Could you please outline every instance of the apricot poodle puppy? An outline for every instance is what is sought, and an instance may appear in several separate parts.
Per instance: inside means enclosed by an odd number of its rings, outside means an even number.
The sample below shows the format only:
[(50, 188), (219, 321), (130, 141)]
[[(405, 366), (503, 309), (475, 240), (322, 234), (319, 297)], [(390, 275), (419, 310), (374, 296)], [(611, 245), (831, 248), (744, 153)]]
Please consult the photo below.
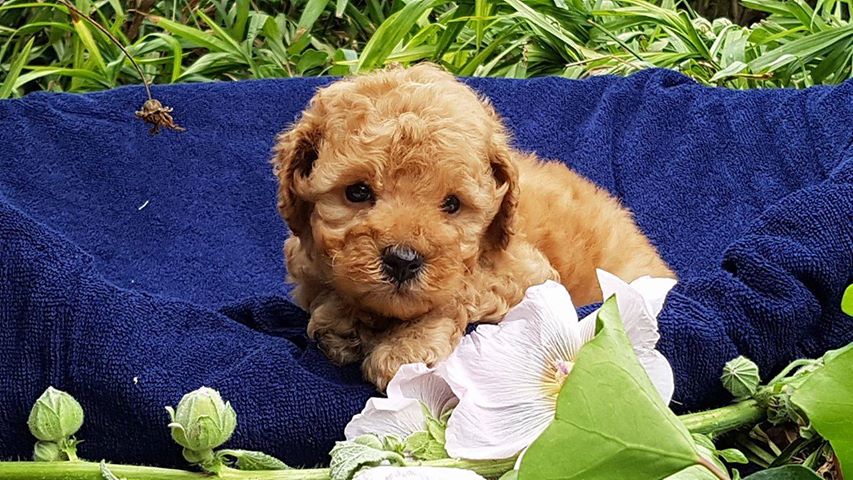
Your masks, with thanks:
[(513, 149), (502, 121), (488, 102), (440, 68), (425, 64), (406, 69), (396, 68), (343, 80), (319, 90), (299, 120), (278, 138), (273, 163), (279, 182), (277, 206), (292, 233), (283, 246), (295, 300), (311, 314), (308, 332), (335, 363), (344, 364), (361, 360), (364, 376), (383, 390), (400, 365), (412, 362), (436, 363), (450, 354), (471, 322), (496, 322), (521, 299), (527, 288), (550, 279), (562, 282), (578, 305), (602, 299), (594, 271), (600, 267), (628, 281), (643, 275), (674, 277), (672, 272), (618, 201), (562, 164), (545, 161)]

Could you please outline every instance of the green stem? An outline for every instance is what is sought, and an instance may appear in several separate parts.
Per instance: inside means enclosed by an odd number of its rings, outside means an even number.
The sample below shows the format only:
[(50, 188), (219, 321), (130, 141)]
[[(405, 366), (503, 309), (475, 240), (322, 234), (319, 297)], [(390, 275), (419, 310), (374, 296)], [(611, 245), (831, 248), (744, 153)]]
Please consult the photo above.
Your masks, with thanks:
[(707, 411), (683, 415), (679, 418), (688, 430), (692, 433), (706, 434), (714, 437), (726, 432), (748, 425), (755, 424), (764, 418), (765, 410), (756, 400), (747, 400), (729, 406)]
[[(760, 421), (764, 416), (764, 409), (754, 400), (748, 400), (739, 403), (713, 410), (685, 415), (679, 417), (689, 431), (714, 436)], [(0, 462), (0, 478), (7, 480), (102, 480), (98, 463), (82, 462)], [(242, 471), (224, 467), (218, 478), (225, 480), (326, 480), (330, 478), (328, 469), (302, 469), (267, 471)], [(111, 464), (109, 468), (116, 476), (130, 480), (209, 480), (212, 476), (203, 473), (153, 467)], [(491, 461), (474, 461), (454, 459), (443, 459), (416, 463), (417, 465), (468, 469), (488, 478), (496, 478), (513, 468), (515, 460), (511, 459)]]
[[(99, 463), (80, 461), (82, 462), (0, 462), (0, 478), (7, 480), (102, 480)], [(329, 469), (305, 469), (254, 471), (242, 471), (225, 467), (216, 478), (224, 480), (330, 480)], [(211, 474), (172, 469), (130, 465), (108, 464), (110, 471), (118, 477), (130, 480), (211, 480)], [(445, 459), (420, 463), (425, 466), (451, 467), (469, 469), (487, 478), (495, 478), (512, 469), (514, 464), (514, 459), (494, 461), (474, 461)]]
[(767, 383), (768, 386), (772, 386), (781, 380), (786, 377), (794, 370), (801, 367), (816, 363), (816, 361), (812, 359), (800, 359), (791, 363), (787, 366), (774, 377), (771, 381)]
[(711, 472), (717, 479), (722, 480), (731, 480), (728, 474), (717, 467), (713, 462), (709, 460), (704, 457), (700, 456), (699, 459), (698, 464), (702, 466)]

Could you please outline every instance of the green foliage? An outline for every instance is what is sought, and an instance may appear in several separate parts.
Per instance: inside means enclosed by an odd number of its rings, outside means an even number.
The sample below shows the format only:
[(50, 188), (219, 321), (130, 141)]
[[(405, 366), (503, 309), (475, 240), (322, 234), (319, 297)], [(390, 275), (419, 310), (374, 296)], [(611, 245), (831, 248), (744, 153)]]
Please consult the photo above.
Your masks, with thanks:
[(582, 347), (572, 370), (558, 396), (556, 418), (544, 433), (532, 444), (523, 458), (519, 473), (519, 479), (565, 479), (662, 478), (703, 461), (689, 432), (663, 402), (633, 352), (633, 348), (623, 329), (614, 298), (610, 298), (602, 307), (598, 316), (598, 330), (594, 339)]
[(220, 458), (226, 460), (234, 459), (234, 467), (240, 470), (248, 470), (252, 471), (267, 470), (287, 470), (292, 468), (277, 458), (262, 452), (245, 450), (224, 449), (216, 452), (216, 455)]
[(337, 442), (331, 452), (330, 473), (331, 480), (350, 480), (362, 468), (369, 466), (375, 466), (386, 460), (396, 465), (405, 465), (403, 457), (398, 453), (385, 450), (386, 446), (383, 442), (373, 435), (363, 435), (352, 441)]
[(788, 466), (778, 467), (758, 472), (747, 477), (743, 480), (817, 480), (822, 479), (815, 472), (805, 467), (798, 465), (786, 465)]
[[(823, 0), (813, 3), (785, 0), (741, 0), (742, 6), (767, 15), (762, 21), (745, 28), (723, 18), (710, 21), (672, 0), (457, 0), (416, 0), (404, 2), (304, 0), (293, 2), (201, 0), (194, 2), (158, 0), (141, 12), (128, 10), (115, 0), (76, 0), (76, 7), (100, 21), (129, 51), (154, 83), (193, 82), (214, 80), (346, 74), (378, 68), (393, 62), (407, 64), (426, 60), (439, 63), (458, 75), (521, 77), (552, 75), (580, 78), (604, 74), (623, 75), (654, 66), (678, 70), (705, 84), (741, 88), (783, 86), (799, 87), (838, 83), (853, 76), (853, 30), (849, 1)], [(107, 36), (81, 19), (72, 20), (66, 7), (54, 1), (8, 0), (0, 6), (0, 97), (17, 96), (33, 90), (87, 91), (140, 82), (139, 76)]]
[(792, 402), (803, 410), (814, 428), (821, 436), (829, 441), (840, 463), (842, 472), (845, 477), (853, 476), (853, 344), (840, 350), (829, 352), (825, 355), (825, 364), (807, 377), (791, 398)]
[(841, 306), (842, 311), (848, 315), (853, 316), (853, 285), (848, 286), (843, 295)]

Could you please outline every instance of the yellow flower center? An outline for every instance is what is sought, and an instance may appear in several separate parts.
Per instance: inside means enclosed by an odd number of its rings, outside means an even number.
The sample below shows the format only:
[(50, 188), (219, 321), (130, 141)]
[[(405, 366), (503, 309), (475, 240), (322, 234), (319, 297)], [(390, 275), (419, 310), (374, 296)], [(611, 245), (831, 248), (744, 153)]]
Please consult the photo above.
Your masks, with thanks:
[(566, 379), (574, 366), (574, 362), (569, 360), (559, 359), (554, 363), (553, 368), (547, 370), (543, 383), (547, 395), (552, 396), (555, 400), (559, 393)]

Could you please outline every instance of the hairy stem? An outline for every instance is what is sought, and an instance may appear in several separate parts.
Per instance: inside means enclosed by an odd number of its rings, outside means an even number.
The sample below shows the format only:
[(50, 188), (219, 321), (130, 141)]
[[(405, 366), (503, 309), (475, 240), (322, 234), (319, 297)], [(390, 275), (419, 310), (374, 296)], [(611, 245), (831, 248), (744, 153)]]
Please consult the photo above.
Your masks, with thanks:
[[(102, 480), (99, 463), (90, 462), (0, 462), (0, 478), (7, 480)], [(242, 471), (224, 467), (217, 478), (224, 480), (330, 480), (330, 473), (328, 469), (304, 469), (257, 471)], [(118, 477), (130, 480), (210, 480), (210, 474), (173, 469), (130, 465), (108, 464), (110, 471)], [(513, 468), (514, 459), (494, 461), (472, 461), (445, 459), (436, 461), (422, 462), (420, 465), (462, 468), (471, 470), (487, 478), (496, 478)]]
[[(755, 400), (748, 400), (736, 404), (708, 411), (684, 415), (679, 417), (689, 431), (714, 436), (748, 425), (755, 424), (764, 417), (764, 410)], [(99, 463), (83, 462), (0, 462), (0, 478), (7, 480), (102, 480)], [(224, 480), (329, 480), (329, 469), (303, 469), (268, 471), (242, 471), (225, 467), (218, 477)], [(108, 466), (116, 476), (130, 480), (210, 480), (210, 474), (180, 470), (152, 467), (112, 464)], [(487, 478), (496, 478), (513, 468), (515, 459), (488, 461), (474, 461), (454, 459), (443, 459), (412, 464), (427, 466), (461, 468), (471, 470)], [(705, 458), (698, 462), (721, 479), (728, 480), (728, 476)]]
[(743, 426), (757, 423), (765, 417), (765, 410), (756, 400), (747, 400), (731, 405), (712, 410), (684, 415), (678, 417), (690, 432), (705, 434), (714, 437)]

